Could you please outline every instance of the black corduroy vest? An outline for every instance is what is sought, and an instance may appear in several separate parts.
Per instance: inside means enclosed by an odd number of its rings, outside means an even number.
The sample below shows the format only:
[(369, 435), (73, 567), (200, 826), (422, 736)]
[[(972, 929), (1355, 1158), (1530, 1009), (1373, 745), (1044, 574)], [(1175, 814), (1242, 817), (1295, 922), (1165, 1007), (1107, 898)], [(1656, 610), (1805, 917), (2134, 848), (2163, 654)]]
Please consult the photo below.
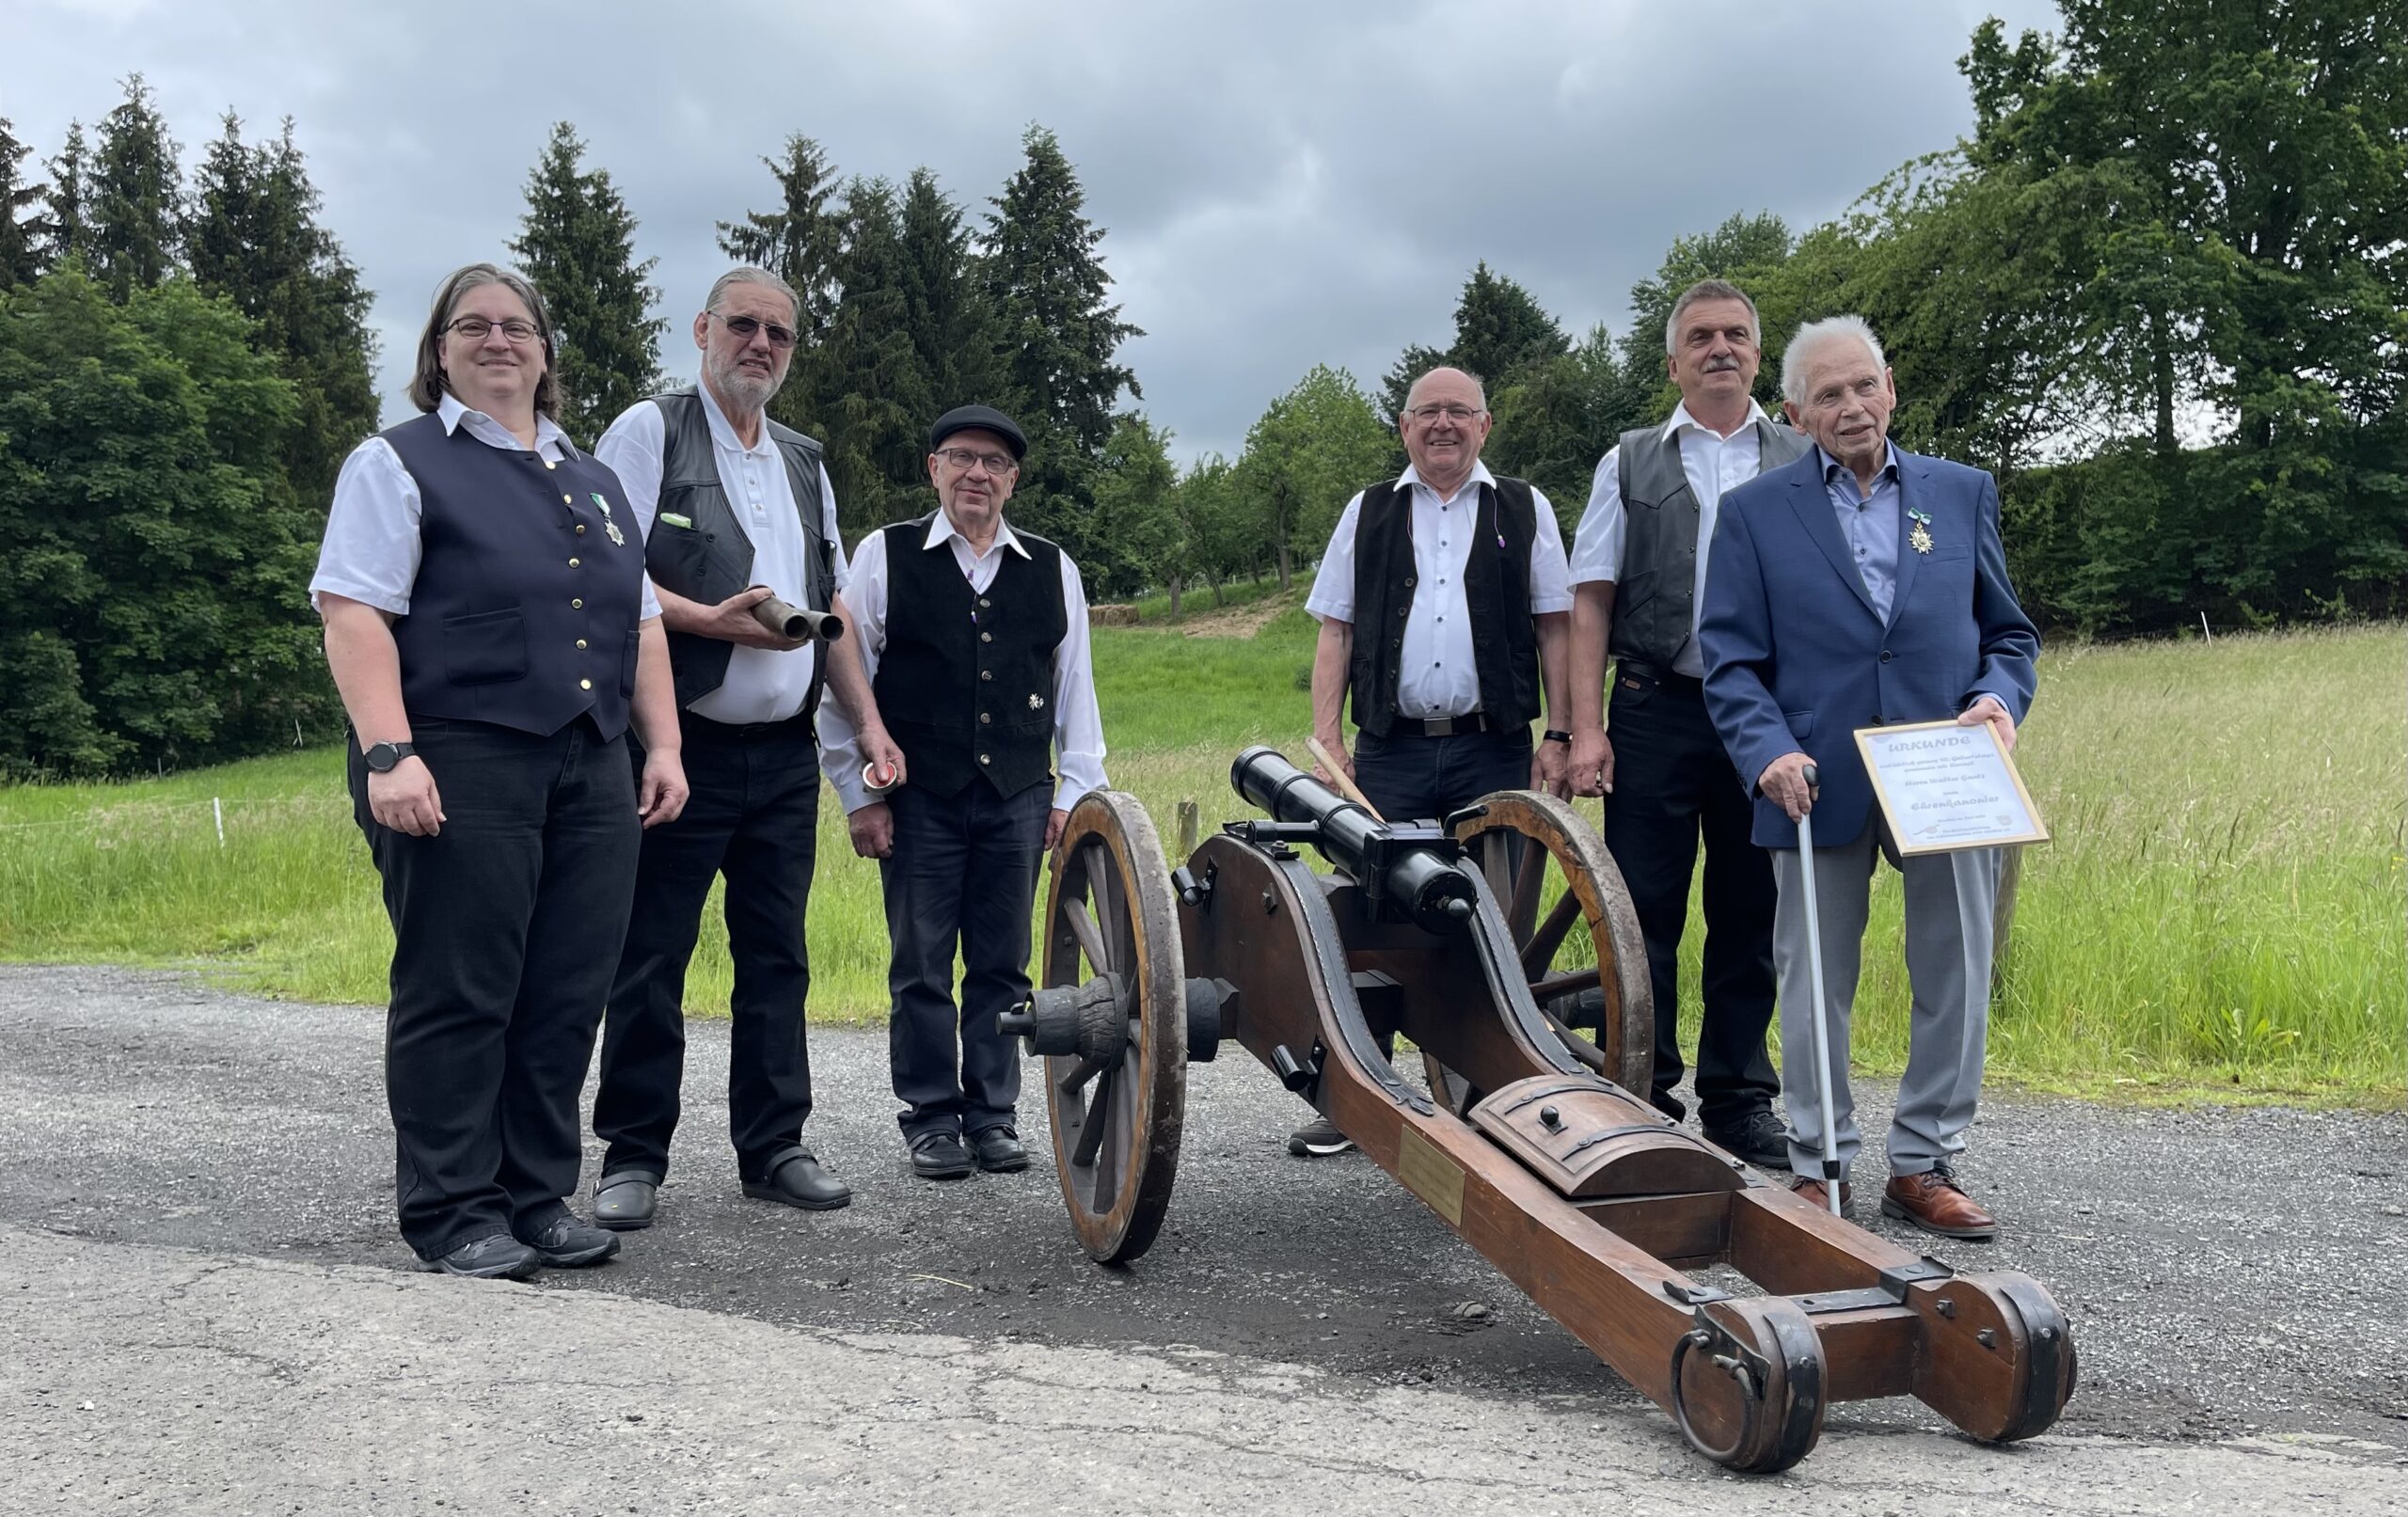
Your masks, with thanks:
[[(691, 387), (651, 398), (663, 416), (663, 477), (644, 556), (655, 585), (684, 598), (714, 606), (749, 587), (755, 552), (721, 482), (704, 399)], [(823, 611), (833, 606), (835, 547), (822, 533), (824, 507), (820, 493), (821, 447), (816, 440), (764, 417), (764, 423), (780, 451), (803, 532), (810, 607)], [(673, 631), (667, 634), (676, 696), (681, 710), (723, 685), (734, 644)], [(813, 680), (802, 714), (815, 710), (825, 680), (825, 648), (816, 651)], [(690, 527), (662, 523), (663, 514), (683, 516)]]
[(911, 785), (948, 798), (982, 777), (1003, 797), (1012, 796), (1051, 777), (1054, 721), (1053, 660), (1067, 632), (1061, 550), (1053, 543), (1026, 532), (1014, 533), (1029, 558), (1004, 548), (995, 578), (983, 595), (973, 592), (948, 543), (925, 547), (934, 514), (883, 529), (888, 571), (886, 643), (872, 685), (879, 708), (908, 762)]
[[(1666, 436), (1661, 426), (1625, 432), (1620, 439), (1618, 483), (1624, 509), (1625, 533), (1608, 642), (1610, 655), (1667, 671), (1694, 633), (1697, 542), (1703, 508), (1687, 478), (1676, 436)], [(1760, 450), (1759, 473), (1791, 463), (1814, 445), (1802, 435), (1761, 418), (1753, 421)]]
[(607, 740), (626, 731), (638, 656), (644, 562), (616, 474), (578, 453), (550, 465), (531, 451), (489, 447), (462, 426), (447, 434), (439, 415), (429, 413), (382, 433), (420, 491), (421, 557), (406, 615), (393, 622), (405, 710), (413, 717), (483, 721), (547, 735), (586, 713)]
[[(1537, 530), (1533, 492), (1526, 481), (1499, 477), (1493, 487), (1482, 483), (1463, 582), (1472, 630), (1481, 709), (1500, 725), (1527, 727), (1542, 709), (1536, 641), (1529, 608), (1529, 560)], [(1351, 712), (1358, 728), (1376, 736), (1386, 736), (1398, 715), (1398, 683), (1405, 627), (1418, 585), (1411, 529), (1411, 493), (1393, 481), (1366, 489), (1357, 515), (1354, 552), (1354, 628), (1350, 664)]]

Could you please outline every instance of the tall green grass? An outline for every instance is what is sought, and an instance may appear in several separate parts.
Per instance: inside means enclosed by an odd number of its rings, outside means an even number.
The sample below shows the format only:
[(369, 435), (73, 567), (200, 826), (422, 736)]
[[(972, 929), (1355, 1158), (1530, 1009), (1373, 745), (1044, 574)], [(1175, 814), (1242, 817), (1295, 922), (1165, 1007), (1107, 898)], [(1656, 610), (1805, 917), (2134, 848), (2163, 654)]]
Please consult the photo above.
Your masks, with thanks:
[[(1990, 1067), (1999, 1075), (2051, 1088), (2397, 1101), (2408, 1081), (2408, 730), (2400, 707), (2408, 648), (2398, 626), (2052, 652), (2018, 758), (2056, 840), (2026, 852), (2019, 907), (1993, 1015)], [(202, 964), (246, 988), (316, 1000), (381, 1002), (389, 940), (373, 876), (342, 791), (341, 753), (320, 750), (135, 783), (0, 788), (0, 958)], [(1182, 637), (1176, 629), (1097, 628), (1094, 647), (1114, 783), (1137, 795), (1170, 843), (1177, 801), (1197, 799), (1208, 830), (1244, 811), (1228, 787), (1228, 760), (1247, 742), (1272, 741), (1302, 758), (1312, 624), (1291, 609), (1249, 640)], [(815, 1019), (866, 1020), (883, 1015), (886, 946), (874, 865), (853, 857), (840, 818), (824, 805), (811, 918)], [(1908, 1019), (1896, 875), (1877, 874), (1854, 1051), (1873, 1070), (1904, 1064)], [(728, 967), (714, 902), (687, 997), (697, 1010), (725, 1005)], [(1685, 940), (1685, 1012), (1693, 1024), (1701, 923)], [(221, 846), (211, 799), (225, 803)]]

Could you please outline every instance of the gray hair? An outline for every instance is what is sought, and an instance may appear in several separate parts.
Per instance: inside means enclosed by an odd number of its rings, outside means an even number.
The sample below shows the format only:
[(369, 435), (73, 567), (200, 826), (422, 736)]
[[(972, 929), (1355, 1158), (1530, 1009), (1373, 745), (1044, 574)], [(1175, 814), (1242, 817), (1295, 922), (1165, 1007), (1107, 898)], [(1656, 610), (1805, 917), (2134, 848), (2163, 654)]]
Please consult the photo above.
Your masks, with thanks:
[(1692, 284), (1677, 298), (1667, 318), (1665, 329), (1666, 353), (1670, 356), (1677, 351), (1677, 334), (1681, 318), (1693, 305), (1709, 300), (1736, 300), (1748, 308), (1751, 339), (1761, 347), (1761, 326), (1757, 308), (1751, 298), (1735, 285), (1719, 278), (1707, 278)]
[(757, 265), (740, 265), (721, 276), (711, 287), (704, 308), (705, 311), (718, 311), (728, 288), (739, 284), (750, 284), (764, 287), (784, 296), (788, 301), (795, 321), (800, 321), (800, 303), (797, 292), (777, 274)]
[(1479, 407), (1483, 413), (1487, 410), (1484, 383), (1480, 376), (1462, 365), (1448, 363), (1436, 364), (1416, 376), (1407, 391), (1406, 405), (1409, 410), (1412, 395), (1428, 377), (1443, 370), (1450, 370), (1461, 374), (1471, 383), (1479, 399)]
[(1840, 314), (1804, 324), (1795, 334), (1785, 349), (1782, 363), (1782, 397), (1791, 403), (1801, 404), (1805, 402), (1805, 363), (1814, 349), (1832, 340), (1846, 338), (1861, 342), (1869, 352), (1877, 368), (1886, 368), (1886, 357), (1878, 339), (1867, 322), (1860, 315)]

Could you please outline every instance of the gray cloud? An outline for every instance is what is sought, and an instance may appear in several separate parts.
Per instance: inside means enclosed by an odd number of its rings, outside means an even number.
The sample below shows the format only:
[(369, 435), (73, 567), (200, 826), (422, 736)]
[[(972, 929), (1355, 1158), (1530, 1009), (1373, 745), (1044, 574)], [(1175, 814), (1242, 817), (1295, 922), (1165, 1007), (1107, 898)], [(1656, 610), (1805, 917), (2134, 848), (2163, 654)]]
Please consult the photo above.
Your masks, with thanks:
[(269, 0), (23, 0), (0, 18), (0, 111), (47, 157), (73, 117), (91, 124), (116, 102), (122, 74), (145, 73), (192, 164), (230, 107), (259, 135), (293, 115), (335, 229), (376, 292), (388, 419), (400, 415), (403, 369), (434, 283), (459, 261), (501, 255), (522, 209), (522, 183), (553, 119), (573, 119), (642, 219), (640, 251), (657, 258), (672, 372), (692, 372), (685, 321), (721, 264), (712, 224), (771, 199), (761, 158), (795, 131), (819, 139), (843, 172), (901, 177), (926, 164), (975, 215), (1016, 166), (1024, 125), (1048, 125), (1079, 168), (1125, 316), (1148, 332), (1125, 352), (1181, 454), (1236, 450), (1261, 406), (1317, 361), (1342, 364), (1370, 385), (1407, 341), (1444, 342), (1460, 283), (1478, 259), (1523, 282), (1571, 327), (1628, 324), (1626, 292), (1674, 239), (1743, 211), (1773, 210), (1799, 228), (1830, 216), (1907, 158), (1946, 146), (1970, 127), (1970, 103), (1954, 64), (1983, 14), (2002, 13), (2011, 29), (2054, 24), (2046, 0), (1988, 5), (1889, 0), (1852, 7), (1515, 3), (1370, 6), (1243, 0), (1206, 8), (1076, 3), (752, 6), (269, 4)]

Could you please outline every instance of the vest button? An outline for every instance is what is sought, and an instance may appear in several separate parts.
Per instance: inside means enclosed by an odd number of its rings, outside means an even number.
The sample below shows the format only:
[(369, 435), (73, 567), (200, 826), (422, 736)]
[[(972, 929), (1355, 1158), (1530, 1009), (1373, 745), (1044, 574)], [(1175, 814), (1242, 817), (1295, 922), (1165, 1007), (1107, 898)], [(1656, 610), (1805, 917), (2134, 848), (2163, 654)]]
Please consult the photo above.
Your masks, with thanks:
[(988, 671), (982, 670), (979, 676), (982, 681), (991, 681), (992, 677), (991, 671)]
[(991, 607), (991, 601), (988, 598), (983, 596), (978, 599), (978, 606), (983, 608)]
[(576, 525), (574, 529), (576, 535), (584, 535), (587, 529), (585, 526), (581, 523)]
[(563, 493), (562, 499), (564, 504), (574, 504), (573, 498), (569, 495)]
[(571, 557), (567, 561), (569, 567), (573, 569), (580, 567), (580, 560), (575, 557)]
[(575, 645), (577, 649), (581, 651), (587, 649), (588, 646), (587, 640), (581, 639), (576, 640)]
[(591, 690), (592, 687), (592, 682), (590, 678), (582, 678), (578, 681), (580, 689), (587, 690)]
[(992, 642), (992, 636), (991, 632), (984, 632), (982, 631), (980, 635), (981, 641), (989, 643)]
[(979, 762), (983, 765), (991, 765), (991, 756), (984, 753), (979, 755)]
[(573, 609), (581, 609), (583, 605), (581, 598), (572, 598), (570, 604)]
[(984, 712), (979, 714), (979, 720), (982, 725), (991, 723), (991, 714)]

